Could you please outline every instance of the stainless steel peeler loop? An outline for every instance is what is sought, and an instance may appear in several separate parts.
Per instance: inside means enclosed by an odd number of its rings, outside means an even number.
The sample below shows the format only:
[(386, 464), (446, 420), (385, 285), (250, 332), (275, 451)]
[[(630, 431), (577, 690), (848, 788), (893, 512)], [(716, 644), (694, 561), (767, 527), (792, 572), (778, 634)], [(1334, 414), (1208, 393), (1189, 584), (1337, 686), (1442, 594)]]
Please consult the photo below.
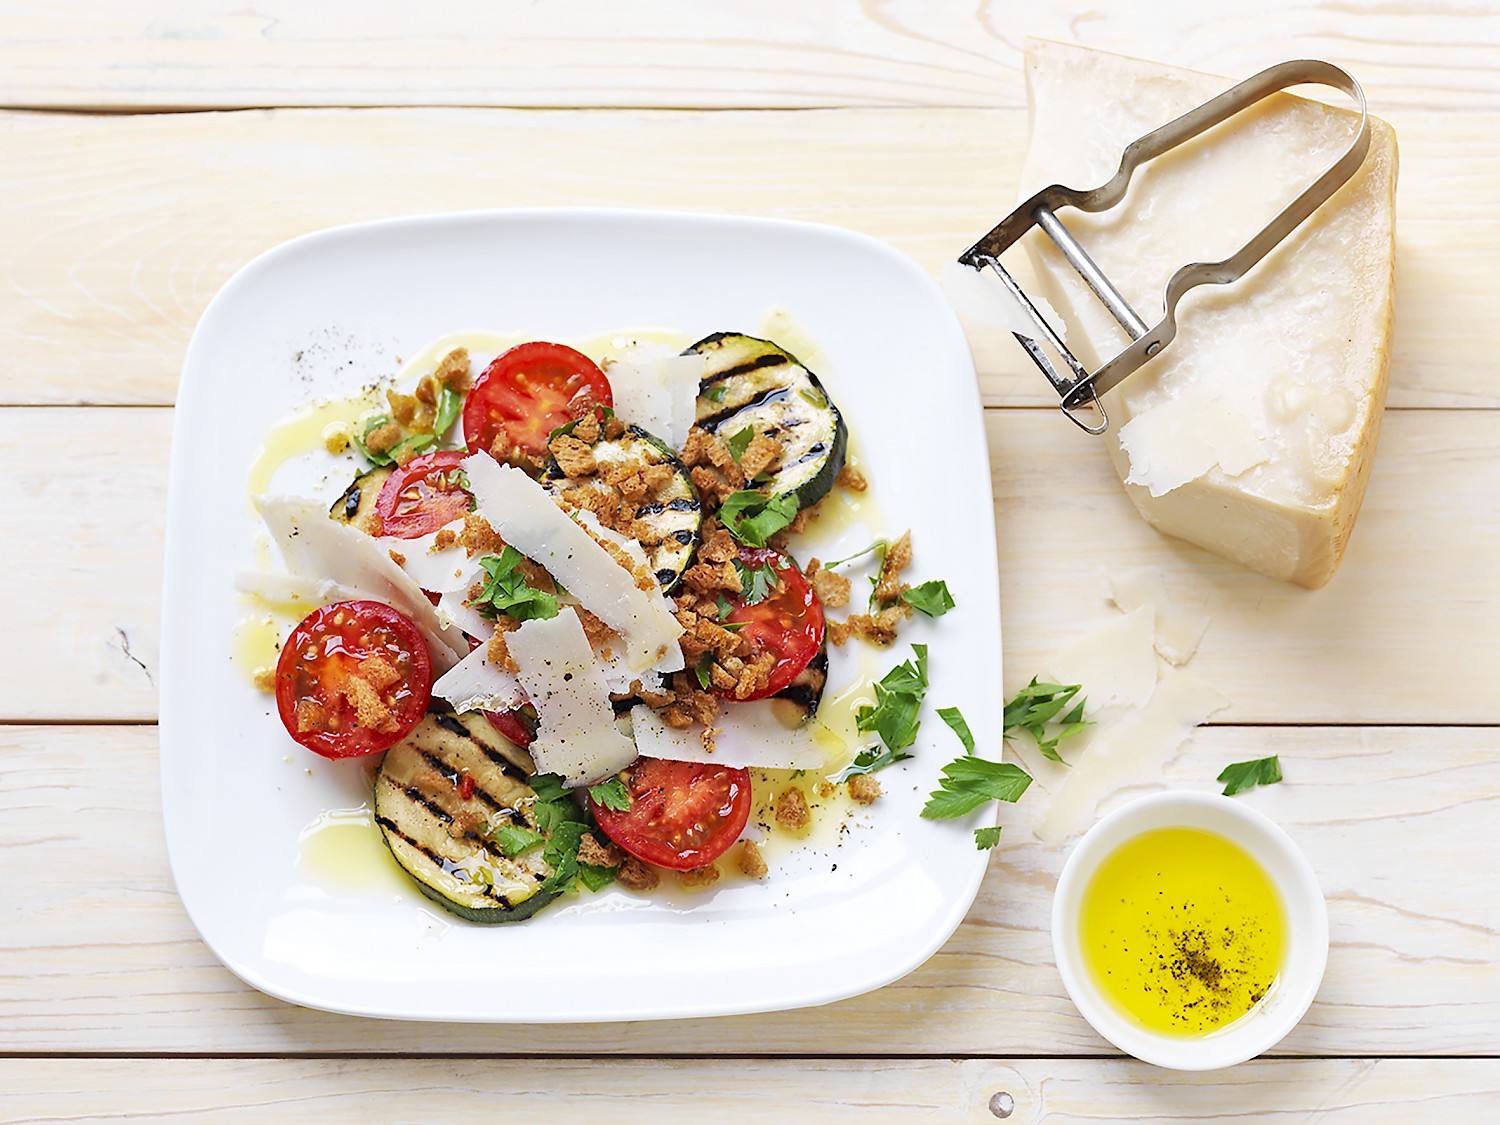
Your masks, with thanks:
[[(1060, 396), (1060, 407), (1078, 426), (1093, 434), (1103, 434), (1109, 421), (1099, 398), (1164, 349), (1176, 337), (1176, 307), (1183, 294), (1198, 285), (1231, 283), (1249, 271), (1355, 174), (1369, 149), (1370, 131), (1365, 94), (1357, 81), (1342, 68), (1321, 60), (1293, 60), (1274, 65), (1131, 143), (1124, 151), (1118, 170), (1107, 183), (1086, 192), (1055, 184), (1036, 193), (957, 259), (975, 270), (992, 269), (1037, 327), (1037, 336), (1013, 333)], [(1216, 262), (1192, 262), (1177, 269), (1165, 286), (1163, 318), (1149, 328), (1059, 219), (1056, 212), (1066, 206), (1089, 212), (1105, 211), (1121, 201), (1138, 166), (1201, 134), (1270, 95), (1290, 87), (1307, 84), (1327, 85), (1348, 94), (1358, 106), (1360, 128), (1347, 149), (1310, 185), (1236, 252)], [(1091, 373), (1085, 369), (999, 261), (1000, 255), (1036, 226), (1045, 233), (1132, 339), (1130, 344)], [(1045, 341), (1065, 362), (1070, 371), (1059, 372), (1038, 341)]]

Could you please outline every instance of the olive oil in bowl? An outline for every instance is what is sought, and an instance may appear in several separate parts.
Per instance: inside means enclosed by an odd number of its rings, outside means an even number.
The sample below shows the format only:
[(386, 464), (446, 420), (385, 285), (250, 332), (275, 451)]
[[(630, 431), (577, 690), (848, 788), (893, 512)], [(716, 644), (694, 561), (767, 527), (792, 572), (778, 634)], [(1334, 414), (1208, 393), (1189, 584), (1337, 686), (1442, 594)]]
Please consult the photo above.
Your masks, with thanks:
[(1162, 827), (1141, 834), (1123, 843), (1104, 859), (1083, 891), (1079, 921), (1083, 958), (1096, 987), (1108, 1000), (1148, 1030), (1187, 1035), (1204, 1035), (1224, 1028), (1251, 1012), (1275, 987), (1286, 951), (1286, 917), (1280, 895), (1270, 877), (1247, 851), (1223, 836), (1197, 827)]

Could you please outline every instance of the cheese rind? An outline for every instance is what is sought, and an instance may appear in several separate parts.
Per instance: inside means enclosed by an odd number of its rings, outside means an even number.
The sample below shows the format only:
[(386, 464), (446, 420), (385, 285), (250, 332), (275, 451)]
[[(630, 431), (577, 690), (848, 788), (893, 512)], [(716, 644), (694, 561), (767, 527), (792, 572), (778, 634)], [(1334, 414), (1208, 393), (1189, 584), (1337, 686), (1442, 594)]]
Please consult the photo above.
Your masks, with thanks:
[[(1371, 149), (1358, 174), (1247, 276), (1232, 285), (1195, 288), (1178, 305), (1178, 338), (1105, 398), (1112, 422), (1111, 457), (1137, 510), (1153, 526), (1277, 579), (1317, 588), (1332, 576), (1344, 551), (1365, 491), (1385, 399), (1393, 299), (1395, 138), (1388, 124), (1371, 117)], [(1357, 118), (1349, 111), (1279, 94), (1138, 170), (1121, 205), (1094, 216), (1066, 209), (1061, 218), (1148, 325), (1161, 318), (1166, 279), (1184, 263), (1224, 258), (1245, 242), (1349, 144)], [(1062, 44), (1034, 42), (1027, 51), (1033, 134), (1022, 176), (1022, 198), (1053, 182), (1088, 189), (1110, 178), (1127, 143), (1229, 87), (1229, 80)], [(1111, 315), (1045, 239), (1028, 240), (1043, 290), (1065, 317), (1070, 348), (1092, 369), (1128, 342)]]

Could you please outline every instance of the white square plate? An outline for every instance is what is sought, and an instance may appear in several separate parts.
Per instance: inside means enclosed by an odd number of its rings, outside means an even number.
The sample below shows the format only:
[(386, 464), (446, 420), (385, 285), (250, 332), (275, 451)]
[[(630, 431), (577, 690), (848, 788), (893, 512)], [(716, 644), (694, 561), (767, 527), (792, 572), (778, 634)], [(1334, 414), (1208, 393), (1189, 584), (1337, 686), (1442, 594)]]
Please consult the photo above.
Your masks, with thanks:
[[(987, 862), (970, 834), (987, 816), (936, 824), (917, 815), (942, 766), (961, 749), (934, 709), (960, 705), (985, 753), (1000, 748), (1001, 652), (990, 472), (974, 371), (963, 332), (936, 285), (904, 256), (870, 238), (838, 229), (770, 220), (679, 214), (559, 210), (449, 215), (348, 226), (297, 239), (259, 257), (228, 282), (202, 317), (187, 354), (178, 403), (171, 474), (162, 653), (161, 727), (163, 803), (170, 859), (183, 902), (205, 941), (231, 970), (258, 989), (305, 1006), (380, 1017), (445, 1021), (562, 1022), (687, 1017), (786, 1009), (849, 997), (900, 978), (938, 950), (969, 908)], [(945, 578), (958, 608), (937, 621), (913, 621), (890, 653), (836, 652), (830, 693), (852, 679), (861, 659), (883, 673), (920, 641), (931, 645), (931, 689), (913, 760), (880, 773), (886, 794), (840, 833), (785, 857), (764, 881), (728, 881), (710, 892), (649, 896), (611, 889), (554, 906), (526, 923), (489, 927), (465, 924), (396, 882), (331, 888), (299, 867), (299, 833), (323, 811), (360, 804), (364, 782), (357, 764), (319, 760), (288, 740), (269, 703), (230, 662), (228, 637), (244, 611), (232, 594), (233, 572), (253, 565), (255, 526), (246, 498), (246, 471), (272, 422), (313, 396), (347, 393), (443, 334), (480, 327), (566, 341), (618, 330), (670, 327), (699, 337), (720, 330), (753, 332), (778, 305), (822, 347), (819, 374), (845, 415), (888, 532), (914, 531), (914, 581)], [(867, 528), (845, 533), (851, 552), (868, 543)]]

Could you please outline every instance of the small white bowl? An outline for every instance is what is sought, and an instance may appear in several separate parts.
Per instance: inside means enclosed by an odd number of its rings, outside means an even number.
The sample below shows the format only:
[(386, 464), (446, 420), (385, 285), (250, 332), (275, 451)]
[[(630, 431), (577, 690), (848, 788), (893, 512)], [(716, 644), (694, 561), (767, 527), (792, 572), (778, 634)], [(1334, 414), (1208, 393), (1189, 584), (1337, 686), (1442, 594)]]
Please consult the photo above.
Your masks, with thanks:
[[(1169, 792), (1150, 795), (1117, 809), (1097, 823), (1081, 839), (1064, 866), (1054, 897), (1052, 931), (1055, 960), (1068, 994), (1090, 1025), (1113, 1045), (1148, 1063), (1177, 1070), (1210, 1070), (1233, 1065), (1259, 1055), (1279, 1042), (1303, 1017), (1321, 984), (1328, 953), (1328, 926), (1325, 900), (1311, 865), (1289, 837), (1265, 815), (1240, 802), (1214, 794)], [(1121, 845), (1144, 832), (1167, 827), (1189, 827), (1216, 833), (1241, 846), (1261, 865), (1279, 891), (1286, 914), (1288, 947), (1280, 976), (1268, 997), (1248, 1014), (1227, 1027), (1203, 1036), (1171, 1035), (1147, 1029), (1122, 1012), (1100, 992), (1086, 966), (1081, 946), (1080, 913), (1083, 894), (1098, 866)]]

